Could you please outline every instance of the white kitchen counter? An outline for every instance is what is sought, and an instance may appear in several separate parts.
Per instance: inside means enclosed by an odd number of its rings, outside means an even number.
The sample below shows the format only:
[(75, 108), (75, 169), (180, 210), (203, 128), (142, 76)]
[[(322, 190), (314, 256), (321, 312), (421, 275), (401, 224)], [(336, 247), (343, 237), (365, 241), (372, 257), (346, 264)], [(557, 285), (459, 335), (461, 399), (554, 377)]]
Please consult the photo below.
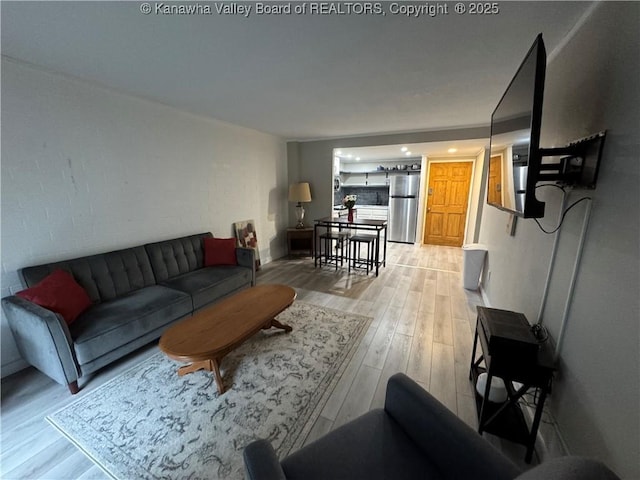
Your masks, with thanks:
[[(364, 208), (367, 209), (388, 210), (388, 205), (371, 205), (357, 204), (353, 207), (356, 209)], [(345, 207), (341, 205), (334, 205), (334, 210), (346, 210), (346, 207)]]
[[(356, 211), (356, 218), (362, 218), (378, 220), (388, 220), (388, 205), (371, 205), (357, 204), (353, 207)], [(347, 208), (341, 205), (335, 205), (333, 210), (335, 215), (346, 216), (347, 214)]]

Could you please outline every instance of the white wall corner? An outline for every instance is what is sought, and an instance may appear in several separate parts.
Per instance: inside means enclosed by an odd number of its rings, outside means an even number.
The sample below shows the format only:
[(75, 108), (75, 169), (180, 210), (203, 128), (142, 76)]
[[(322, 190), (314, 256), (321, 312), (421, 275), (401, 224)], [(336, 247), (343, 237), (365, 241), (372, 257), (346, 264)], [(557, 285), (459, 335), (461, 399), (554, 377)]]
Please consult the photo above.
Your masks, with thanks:
[(15, 373), (28, 367), (29, 367), (29, 364), (21, 358), (17, 358), (8, 362), (3, 363), (0, 368), (0, 374), (2, 378)]

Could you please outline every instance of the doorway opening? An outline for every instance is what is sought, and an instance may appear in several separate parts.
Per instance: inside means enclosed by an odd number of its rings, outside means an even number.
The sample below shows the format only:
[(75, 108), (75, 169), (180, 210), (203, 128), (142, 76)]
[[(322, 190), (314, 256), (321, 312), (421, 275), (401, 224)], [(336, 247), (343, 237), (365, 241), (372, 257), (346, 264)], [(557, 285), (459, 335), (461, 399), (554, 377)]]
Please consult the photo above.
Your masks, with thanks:
[(486, 149), (486, 139), (426, 142), (421, 143), (350, 147), (346, 145), (347, 139), (333, 146), (332, 191), (333, 215), (340, 215), (342, 207), (342, 198), (347, 194), (357, 194), (356, 208), (358, 217), (362, 214), (369, 218), (390, 219), (389, 207), (390, 197), (389, 190), (391, 177), (401, 175), (420, 176), (417, 212), (417, 222), (414, 242), (419, 245), (427, 243), (447, 244), (424, 236), (427, 225), (428, 179), (429, 165), (460, 162), (471, 164), (471, 178), (467, 185), (467, 205), (462, 220), (463, 239), (456, 242), (460, 244), (476, 242), (479, 231), (482, 207), (486, 190), (483, 181), (488, 160), (485, 156)]

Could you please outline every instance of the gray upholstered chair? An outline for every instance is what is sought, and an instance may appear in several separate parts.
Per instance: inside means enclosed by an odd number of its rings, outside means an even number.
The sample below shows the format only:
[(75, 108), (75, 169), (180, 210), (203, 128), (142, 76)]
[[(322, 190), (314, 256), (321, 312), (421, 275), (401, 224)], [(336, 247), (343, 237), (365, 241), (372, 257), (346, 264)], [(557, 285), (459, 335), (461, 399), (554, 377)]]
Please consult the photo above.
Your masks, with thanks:
[(406, 375), (396, 373), (388, 382), (384, 409), (376, 409), (338, 428), (280, 461), (270, 443), (264, 440), (255, 441), (244, 449), (244, 458), (247, 478), (251, 480), (320, 479), (370, 480), (375, 479), (455, 479), (526, 480), (539, 479), (612, 480), (618, 478), (600, 462), (574, 457), (567, 457), (548, 462), (523, 473), (507, 458)]

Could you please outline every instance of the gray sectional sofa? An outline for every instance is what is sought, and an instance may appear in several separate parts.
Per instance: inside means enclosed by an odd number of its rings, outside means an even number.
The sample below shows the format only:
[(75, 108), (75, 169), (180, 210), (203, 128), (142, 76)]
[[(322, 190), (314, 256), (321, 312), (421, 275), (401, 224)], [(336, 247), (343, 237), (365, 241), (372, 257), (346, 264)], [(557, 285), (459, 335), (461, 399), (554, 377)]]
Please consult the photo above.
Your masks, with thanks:
[(90, 256), (25, 268), (20, 271), (22, 281), (25, 288), (31, 287), (56, 270), (61, 269), (72, 274), (76, 282), (85, 289), (92, 304), (69, 326), (60, 315), (16, 295), (2, 298), (2, 306), (19, 350), (25, 360), (60, 384), (67, 385), (72, 394), (78, 392), (78, 378), (94, 371), (160, 337), (169, 326), (198, 310), (240, 290), (255, 284), (254, 250), (246, 248), (236, 248), (237, 265), (218, 265), (204, 268), (204, 237), (212, 238), (212, 233), (203, 233)]

